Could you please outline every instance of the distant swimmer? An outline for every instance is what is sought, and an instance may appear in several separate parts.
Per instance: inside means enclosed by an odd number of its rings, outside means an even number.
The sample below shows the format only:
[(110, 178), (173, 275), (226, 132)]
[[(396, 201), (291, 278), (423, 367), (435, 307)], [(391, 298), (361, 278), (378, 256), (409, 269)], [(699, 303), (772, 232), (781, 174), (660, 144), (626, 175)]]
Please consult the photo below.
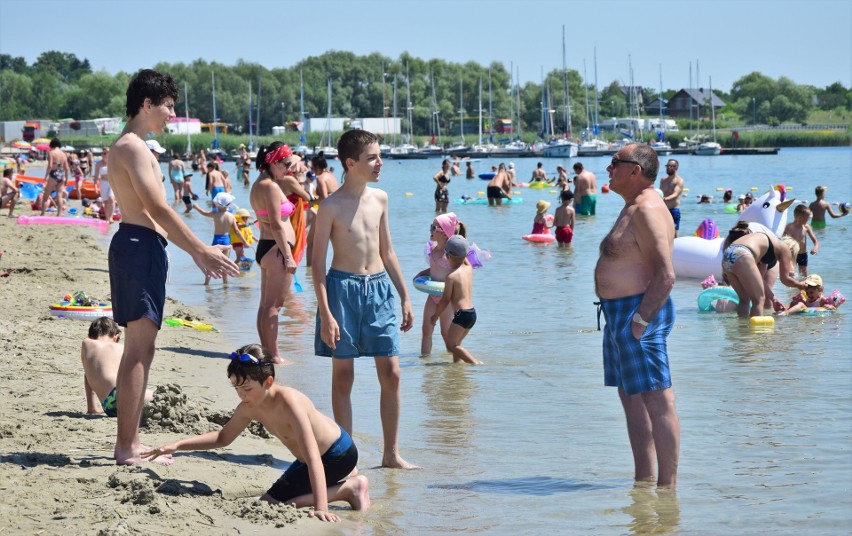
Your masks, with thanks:
[[(574, 192), (575, 196), (574, 201), (574, 207), (577, 213), (583, 215), (595, 215), (597, 190), (596, 177), (594, 173), (584, 168), (582, 163), (578, 162), (573, 165), (576, 176), (574, 180), (575, 188)], [(613, 157), (613, 163), (617, 160)]]

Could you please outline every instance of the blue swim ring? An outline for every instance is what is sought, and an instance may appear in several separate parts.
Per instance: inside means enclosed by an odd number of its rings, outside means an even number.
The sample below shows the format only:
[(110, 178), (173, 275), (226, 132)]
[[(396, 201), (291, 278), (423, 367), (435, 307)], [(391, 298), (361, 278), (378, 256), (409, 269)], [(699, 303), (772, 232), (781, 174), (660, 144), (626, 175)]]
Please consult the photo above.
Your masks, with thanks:
[(444, 291), (444, 282), (440, 281), (432, 281), (429, 276), (420, 276), (414, 279), (414, 288), (431, 295), (442, 296)]
[(728, 286), (716, 286), (704, 290), (699, 294), (697, 299), (699, 310), (703, 312), (715, 312), (714, 302), (718, 300), (723, 299), (732, 301), (736, 304), (738, 304), (739, 300), (738, 296), (733, 288)]

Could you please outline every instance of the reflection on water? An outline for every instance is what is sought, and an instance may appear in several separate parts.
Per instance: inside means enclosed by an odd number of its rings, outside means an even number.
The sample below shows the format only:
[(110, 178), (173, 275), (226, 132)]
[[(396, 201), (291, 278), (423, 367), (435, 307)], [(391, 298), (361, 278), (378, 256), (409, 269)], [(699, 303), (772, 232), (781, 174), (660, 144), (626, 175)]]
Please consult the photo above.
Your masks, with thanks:
[(439, 454), (450, 455), (465, 452), (474, 446), (471, 441), (474, 436), (475, 424), (470, 408), (477, 386), (470, 378), (471, 368), (460, 363), (441, 362), (425, 367), (421, 389), (424, 398), (427, 402), (429, 417), (425, 419), (429, 443)]
[(656, 490), (650, 487), (637, 484), (629, 493), (632, 503), (620, 510), (633, 518), (629, 526), (630, 533), (638, 535), (651, 534), (664, 534), (678, 531), (680, 522), (680, 507), (675, 490), (666, 489)]

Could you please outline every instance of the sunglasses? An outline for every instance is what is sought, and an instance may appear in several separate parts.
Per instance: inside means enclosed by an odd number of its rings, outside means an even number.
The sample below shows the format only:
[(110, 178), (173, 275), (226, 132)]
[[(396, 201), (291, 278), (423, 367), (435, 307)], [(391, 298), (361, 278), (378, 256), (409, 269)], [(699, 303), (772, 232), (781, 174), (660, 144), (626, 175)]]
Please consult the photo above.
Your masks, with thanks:
[(230, 354), (230, 360), (239, 359), (240, 362), (250, 364), (261, 366), (270, 364), (272, 363), (265, 363), (261, 361), (257, 358), (249, 354), (237, 354), (235, 351)]
[(430, 232), (434, 232), (438, 230), (439, 228), (439, 226), (433, 223), (433, 224), (430, 225)]
[(614, 168), (619, 164), (622, 163), (629, 163), (637, 165), (642, 166), (639, 162), (633, 160), (629, 160), (621, 159), (613, 156), (610, 166)]

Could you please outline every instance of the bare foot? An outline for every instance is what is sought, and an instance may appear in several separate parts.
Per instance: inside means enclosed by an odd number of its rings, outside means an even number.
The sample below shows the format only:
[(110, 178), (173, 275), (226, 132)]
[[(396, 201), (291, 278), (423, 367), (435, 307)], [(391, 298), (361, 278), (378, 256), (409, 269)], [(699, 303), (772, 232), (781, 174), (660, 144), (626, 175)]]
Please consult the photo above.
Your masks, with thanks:
[(151, 451), (150, 447), (140, 444), (138, 453), (133, 454), (126, 456), (121, 455), (118, 451), (115, 452), (114, 457), (116, 461), (116, 465), (137, 465), (149, 462), (165, 466), (173, 465), (174, 460), (171, 454), (159, 456), (149, 460), (141, 457), (141, 453)]
[(277, 365), (292, 365), (293, 361), (289, 359), (282, 358), (279, 356), (274, 356), (272, 359), (273, 363)]
[(360, 475), (346, 480), (341, 487), (340, 491), (345, 493), (347, 498), (345, 500), (352, 506), (353, 510), (360, 511), (367, 510), (371, 505), (371, 500), (369, 494), (369, 483), (366, 476)]
[(382, 462), (382, 467), (388, 468), (401, 469), (411, 470), (412, 469), (422, 469), (422, 467), (412, 464), (404, 460), (399, 456), (397, 455), (393, 457), (385, 457)]

